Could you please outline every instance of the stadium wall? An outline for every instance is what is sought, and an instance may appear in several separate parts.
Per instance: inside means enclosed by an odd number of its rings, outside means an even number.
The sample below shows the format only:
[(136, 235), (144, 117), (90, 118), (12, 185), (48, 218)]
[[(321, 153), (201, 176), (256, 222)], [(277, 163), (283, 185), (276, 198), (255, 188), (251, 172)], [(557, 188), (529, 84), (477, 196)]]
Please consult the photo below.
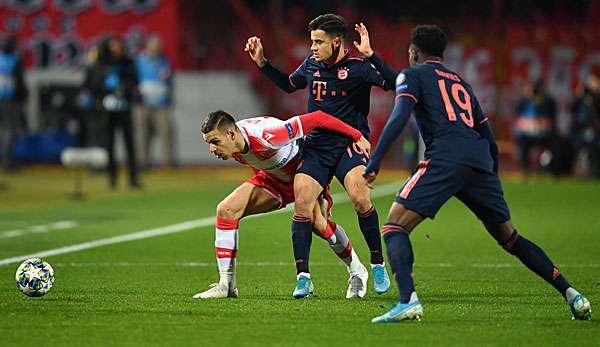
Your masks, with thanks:
[[(249, 78), (241, 72), (179, 72), (175, 74), (174, 83), (175, 87), (175, 107), (171, 110), (174, 124), (176, 156), (180, 164), (225, 164), (208, 153), (206, 145), (202, 139), (200, 128), (206, 113), (220, 109), (230, 113), (237, 119), (267, 113), (263, 99), (255, 91), (252, 87)], [(41, 131), (48, 122), (44, 118), (41, 102), (41, 91), (48, 86), (72, 87), (79, 87), (83, 80), (83, 72), (78, 70), (62, 69), (44, 69), (26, 71), (26, 80), (30, 90), (30, 96), (26, 106), (29, 131), (34, 132)], [(159, 144), (155, 141), (151, 150), (152, 158), (159, 158)], [(124, 159), (124, 146), (117, 144), (117, 155), (120, 160)], [(122, 141), (118, 136), (117, 141)], [(64, 97), (55, 96), (59, 99)], [(64, 117), (70, 116), (65, 113)]]

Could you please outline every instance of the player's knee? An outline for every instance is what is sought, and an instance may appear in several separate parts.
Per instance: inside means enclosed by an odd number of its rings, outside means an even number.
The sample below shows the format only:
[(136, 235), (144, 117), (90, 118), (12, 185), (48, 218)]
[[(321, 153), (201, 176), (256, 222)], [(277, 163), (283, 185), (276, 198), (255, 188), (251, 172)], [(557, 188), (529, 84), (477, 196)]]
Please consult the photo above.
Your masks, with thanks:
[(230, 219), (238, 219), (237, 213), (238, 211), (226, 201), (222, 201), (217, 205), (217, 209), (216, 213), (219, 218)]
[(511, 254), (516, 255), (515, 249), (514, 248), (515, 244), (517, 244), (521, 238), (520, 234), (518, 233), (516, 229), (513, 229), (509, 237), (501, 241), (498, 241), (498, 244), (507, 252)]
[(503, 245), (507, 243), (517, 235), (516, 230), (512, 224), (510, 220), (503, 223), (498, 224), (494, 223), (483, 223), (485, 227), (488, 232), (498, 243), (498, 244)]
[(313, 209), (315, 202), (315, 201), (311, 199), (307, 196), (302, 194), (299, 194), (299, 195), (295, 197), (295, 208), (296, 214), (302, 215), (305, 216), (313, 216)]
[(300, 186), (301, 187), (295, 187), (295, 207), (296, 213), (306, 216), (312, 216), (314, 207), (316, 200), (312, 198), (310, 194), (308, 193), (308, 189), (304, 189)]

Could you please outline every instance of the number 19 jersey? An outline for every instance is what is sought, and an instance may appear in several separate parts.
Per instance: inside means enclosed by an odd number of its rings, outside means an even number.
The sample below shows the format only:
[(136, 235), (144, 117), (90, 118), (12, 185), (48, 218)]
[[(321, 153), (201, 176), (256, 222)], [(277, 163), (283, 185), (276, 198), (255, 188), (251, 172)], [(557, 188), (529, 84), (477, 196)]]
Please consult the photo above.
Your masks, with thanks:
[(489, 172), (493, 172), (493, 164), (488, 141), (480, 136), (474, 128), (487, 121), (470, 85), (463, 80), (458, 74), (448, 69), (438, 61), (428, 61), (423, 64), (419, 64), (403, 70), (398, 76), (396, 82), (396, 97), (411, 97), (415, 102), (415, 117), (426, 146), (425, 158), (448, 161), (480, 169)]

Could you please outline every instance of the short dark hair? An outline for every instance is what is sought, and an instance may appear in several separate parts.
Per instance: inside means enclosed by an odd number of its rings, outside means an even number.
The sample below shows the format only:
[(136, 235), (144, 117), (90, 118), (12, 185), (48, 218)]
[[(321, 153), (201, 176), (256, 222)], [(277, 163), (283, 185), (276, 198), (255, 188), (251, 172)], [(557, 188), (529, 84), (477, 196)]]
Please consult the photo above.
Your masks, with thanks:
[(235, 119), (231, 115), (226, 112), (222, 110), (219, 110), (209, 113), (204, 122), (201, 129), (202, 133), (205, 134), (215, 129), (224, 130), (232, 126), (235, 126)]
[(418, 25), (412, 30), (411, 37), (411, 43), (421, 51), (427, 55), (443, 58), (444, 51), (448, 43), (448, 39), (445, 33), (436, 25)]
[(309, 27), (310, 31), (321, 30), (325, 31), (328, 34), (334, 35), (334, 36), (338, 35), (341, 37), (345, 37), (347, 32), (347, 25), (346, 20), (342, 16), (330, 13), (326, 14), (320, 15), (314, 19), (309, 23)]

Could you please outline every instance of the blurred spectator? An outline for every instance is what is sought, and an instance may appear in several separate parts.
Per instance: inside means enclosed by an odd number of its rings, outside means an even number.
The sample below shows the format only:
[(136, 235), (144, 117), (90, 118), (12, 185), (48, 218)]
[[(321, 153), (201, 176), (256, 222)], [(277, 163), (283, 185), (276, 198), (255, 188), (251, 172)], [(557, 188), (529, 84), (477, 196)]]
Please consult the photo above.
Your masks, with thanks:
[(86, 59), (83, 62), (85, 66), (84, 80), (85, 82), (80, 91), (77, 102), (79, 108), (82, 112), (81, 119), (81, 129), (79, 145), (83, 147), (94, 146), (102, 147), (105, 143), (105, 134), (103, 118), (102, 116), (103, 112), (100, 103), (95, 100), (92, 92), (89, 88), (89, 84), (93, 84), (92, 79), (101, 77), (95, 77), (98, 66), (99, 46), (92, 46), (86, 55)]
[(523, 95), (521, 99), (517, 104), (516, 110), (517, 118), (513, 133), (517, 144), (519, 148), (521, 168), (526, 177), (530, 169), (531, 153), (534, 148), (542, 150), (551, 148), (556, 135), (555, 124), (557, 109), (556, 102), (546, 92), (541, 81), (526, 84), (523, 89)]
[(15, 142), (20, 132), (24, 129), (25, 121), (23, 111), (23, 105), (28, 93), (24, 81), (22, 59), (17, 47), (17, 41), (15, 37), (9, 37), (3, 43), (0, 53), (0, 145), (3, 168), (8, 171), (16, 168), (16, 164), (12, 157), (12, 150)]
[(573, 141), (577, 157), (577, 164), (576, 173), (585, 176), (590, 175), (597, 178), (600, 177), (600, 81), (597, 76), (591, 74), (586, 79), (583, 85), (578, 87), (575, 93), (575, 99), (572, 105), (573, 122), (572, 123), (572, 131)]
[(167, 57), (163, 54), (161, 40), (155, 36), (148, 40), (145, 52), (136, 58), (136, 66), (139, 82), (139, 87), (141, 99), (138, 113), (139, 125), (137, 129), (139, 133), (138, 151), (140, 164), (144, 167), (149, 166), (150, 162), (149, 155), (153, 129), (157, 133), (162, 145), (162, 165), (174, 166), (173, 143), (172, 139), (173, 129), (169, 109), (173, 101), (172, 70)]
[(117, 183), (117, 169), (114, 146), (117, 129), (121, 127), (126, 148), (129, 173), (129, 185), (133, 188), (141, 188), (140, 184), (135, 152), (132, 113), (133, 98), (137, 92), (137, 78), (133, 60), (126, 55), (123, 40), (115, 38), (108, 38), (99, 45), (97, 60), (88, 71), (84, 85), (91, 93), (92, 97), (106, 119), (107, 148), (109, 159), (108, 170), (110, 187), (114, 189)]

